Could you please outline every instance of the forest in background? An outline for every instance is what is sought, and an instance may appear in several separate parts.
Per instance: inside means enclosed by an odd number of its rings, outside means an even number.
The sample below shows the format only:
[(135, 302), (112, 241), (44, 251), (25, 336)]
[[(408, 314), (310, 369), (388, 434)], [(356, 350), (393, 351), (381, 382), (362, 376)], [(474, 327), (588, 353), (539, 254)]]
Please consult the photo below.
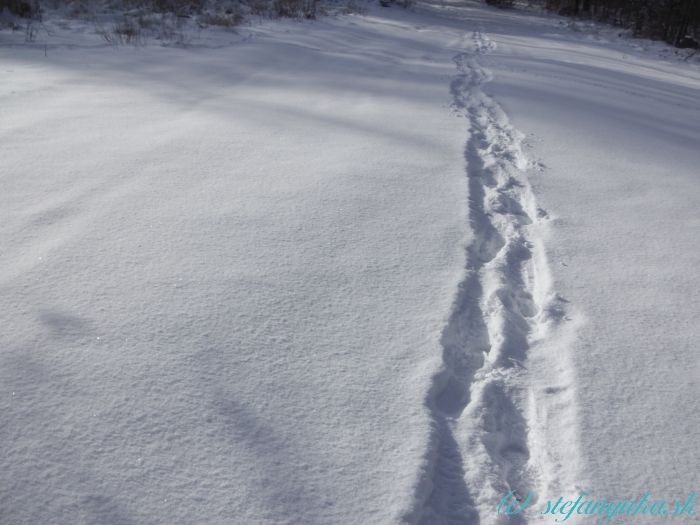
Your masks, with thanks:
[[(529, 5), (539, 5), (547, 10), (561, 15), (595, 20), (632, 30), (634, 36), (661, 40), (680, 48), (700, 48), (700, 0), (530, 0)], [(223, 25), (237, 25), (249, 14), (268, 15), (287, 17), (315, 18), (319, 0), (239, 0), (227, 3), (224, 12), (227, 16)], [(203, 12), (211, 2), (207, 0), (123, 0), (124, 7), (131, 9), (137, 8), (159, 13), (175, 13), (179, 15)], [(0, 0), (0, 12), (7, 11), (16, 16), (27, 18), (35, 18), (41, 15), (43, 2), (50, 2), (52, 8), (64, 4), (79, 9), (91, 3), (91, 0)], [(488, 4), (504, 8), (515, 7), (515, 0), (484, 0)], [(395, 3), (406, 7), (412, 0), (379, 0), (385, 6)]]
[(544, 4), (547, 9), (563, 15), (578, 17), (586, 17), (633, 30), (635, 36), (661, 40), (678, 47), (698, 47), (698, 31), (700, 27), (700, 0), (544, 0)]

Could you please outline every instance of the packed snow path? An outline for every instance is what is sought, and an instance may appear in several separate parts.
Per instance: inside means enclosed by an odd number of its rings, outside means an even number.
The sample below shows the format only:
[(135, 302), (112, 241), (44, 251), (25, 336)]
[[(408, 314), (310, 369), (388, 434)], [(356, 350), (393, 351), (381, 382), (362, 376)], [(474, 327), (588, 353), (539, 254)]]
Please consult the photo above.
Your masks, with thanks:
[[(45, 45), (26, 45), (20, 36), (0, 31), (0, 358), (1, 522), (13, 524), (347, 524), (491, 525), (503, 522), (496, 505), (509, 490), (534, 492), (542, 500), (590, 487), (602, 498), (637, 497), (648, 489), (664, 497), (681, 497), (696, 484), (699, 364), (697, 248), (700, 148), (700, 74), (693, 64), (660, 59), (657, 52), (594, 29), (573, 32), (564, 19), (487, 8), (477, 3), (439, 3), (410, 10), (372, 8), (368, 14), (301, 23), (275, 22), (228, 32), (201, 32), (186, 50), (156, 46), (110, 49), (87, 26), (77, 33), (46, 20), (52, 32)], [(509, 523), (536, 521), (527, 513)]]
[[(460, 287), (451, 316), (442, 336), (444, 371), (435, 378), (436, 385), (428, 402), (435, 414), (437, 451), (429, 498), (420, 518), (423, 524), (468, 524), (489, 520), (478, 509), (495, 509), (505, 494), (512, 490), (523, 497), (536, 488), (528, 464), (529, 458), (526, 416), (522, 411), (524, 395), (520, 376), (532, 341), (546, 337), (551, 325), (563, 317), (563, 306), (549, 288), (550, 278), (539, 226), (548, 216), (536, 203), (526, 175), (527, 170), (537, 167), (527, 160), (521, 146), (524, 137), (510, 125), (506, 115), (494, 100), (483, 93), (481, 85), (489, 79), (489, 72), (480, 65), (478, 59), (494, 47), (488, 36), (477, 30), (473, 35), (472, 50), (455, 56), (458, 74), (452, 85), (454, 107), (469, 119), (469, 138), (465, 149), (470, 203), (470, 225), (475, 237), (468, 249), (466, 276)], [(507, 520), (518, 521), (522, 515)]]

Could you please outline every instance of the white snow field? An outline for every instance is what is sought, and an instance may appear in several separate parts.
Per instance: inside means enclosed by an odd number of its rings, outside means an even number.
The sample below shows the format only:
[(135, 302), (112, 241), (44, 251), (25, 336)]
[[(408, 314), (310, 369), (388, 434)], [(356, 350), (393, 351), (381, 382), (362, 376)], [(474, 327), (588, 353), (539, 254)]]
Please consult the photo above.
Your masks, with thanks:
[[(257, 22), (233, 32), (204, 31), (183, 48), (158, 45), (108, 47), (89, 25), (47, 20), (48, 33), (29, 45), (19, 33), (0, 34), (0, 524), (342, 524), (493, 525), (554, 522), (554, 516), (538, 516), (543, 501), (587, 489), (597, 498), (628, 500), (649, 492), (660, 498), (683, 499), (697, 487), (700, 465), (699, 250), (700, 199), (700, 67), (658, 45), (621, 38), (614, 32), (525, 10), (503, 11), (478, 4), (440, 2), (407, 9), (368, 6), (368, 13), (301, 22)], [(510, 491), (536, 494), (532, 507), (515, 517), (497, 513), (500, 500)]]

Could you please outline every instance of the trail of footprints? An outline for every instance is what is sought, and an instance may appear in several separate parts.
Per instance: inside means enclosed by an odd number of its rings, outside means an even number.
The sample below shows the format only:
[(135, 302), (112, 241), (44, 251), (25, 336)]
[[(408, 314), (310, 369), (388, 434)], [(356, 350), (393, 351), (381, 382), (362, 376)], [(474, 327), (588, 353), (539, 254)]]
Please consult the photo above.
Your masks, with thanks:
[[(524, 496), (535, 482), (528, 466), (529, 455), (526, 422), (522, 412), (522, 389), (518, 378), (525, 372), (523, 363), (532, 340), (550, 320), (549, 293), (537, 261), (546, 261), (536, 253), (543, 249), (537, 231), (538, 222), (548, 219), (546, 213), (538, 208), (525, 175), (533, 167), (522, 151), (522, 135), (510, 125), (507, 116), (496, 102), (482, 91), (481, 86), (490, 80), (489, 72), (479, 65), (478, 58), (492, 50), (493, 45), (486, 36), (477, 31), (473, 36), (474, 51), (454, 57), (458, 73), (451, 86), (454, 109), (469, 120), (470, 137), (465, 150), (469, 191), (469, 218), (474, 239), (467, 253), (467, 272), (458, 292), (452, 315), (442, 334), (443, 369), (437, 378), (429, 400), (435, 423), (434, 434), (435, 455), (429, 494), (422, 508), (419, 521), (422, 525), (498, 523), (497, 504), (510, 489)], [(493, 512), (486, 516), (480, 515), (478, 508), (492, 508)], [(510, 517), (508, 523), (518, 523), (518, 517)]]

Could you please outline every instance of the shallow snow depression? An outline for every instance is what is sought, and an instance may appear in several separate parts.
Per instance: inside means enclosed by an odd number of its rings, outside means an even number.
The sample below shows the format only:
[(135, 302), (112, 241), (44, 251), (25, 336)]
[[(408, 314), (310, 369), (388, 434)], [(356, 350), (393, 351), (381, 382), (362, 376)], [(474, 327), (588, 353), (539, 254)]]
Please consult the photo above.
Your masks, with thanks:
[[(684, 497), (697, 481), (698, 390), (697, 249), (700, 149), (700, 72), (690, 63), (668, 61), (621, 40), (570, 32), (558, 18), (445, 3), (406, 11), (394, 8), (307, 23), (277, 22), (242, 28), (239, 35), (206, 33), (183, 49), (156, 46), (108, 48), (97, 35), (56, 29), (46, 46), (23, 46), (21, 36), (0, 32), (0, 351), (1, 523), (477, 524), (502, 523), (496, 507), (508, 490), (536, 493), (540, 501), (589, 487), (600, 497), (634, 498), (648, 490), (670, 499)], [(508, 520), (535, 522), (532, 513)]]

